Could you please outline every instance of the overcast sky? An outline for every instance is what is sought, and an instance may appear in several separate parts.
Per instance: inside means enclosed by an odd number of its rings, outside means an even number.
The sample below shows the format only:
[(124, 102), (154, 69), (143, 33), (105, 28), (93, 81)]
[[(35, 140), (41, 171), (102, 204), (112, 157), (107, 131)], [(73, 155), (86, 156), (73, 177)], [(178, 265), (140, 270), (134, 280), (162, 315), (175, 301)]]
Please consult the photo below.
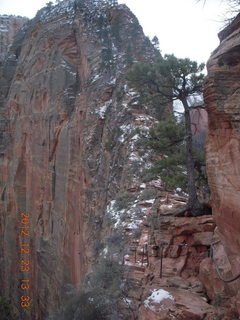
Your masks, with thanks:
[[(225, 0), (208, 0), (204, 6), (203, 3), (197, 3), (197, 0), (119, 0), (119, 3), (126, 3), (138, 18), (146, 34), (152, 39), (155, 34), (159, 38), (160, 48), (163, 54), (168, 53), (173, 53), (178, 57), (188, 57), (199, 62), (206, 62), (213, 50), (217, 47), (219, 43), (217, 35), (222, 25), (221, 19), (226, 9)], [(37, 10), (44, 6), (48, 0), (0, 0), (0, 14), (12, 14), (26, 16), (31, 18), (36, 14)]]

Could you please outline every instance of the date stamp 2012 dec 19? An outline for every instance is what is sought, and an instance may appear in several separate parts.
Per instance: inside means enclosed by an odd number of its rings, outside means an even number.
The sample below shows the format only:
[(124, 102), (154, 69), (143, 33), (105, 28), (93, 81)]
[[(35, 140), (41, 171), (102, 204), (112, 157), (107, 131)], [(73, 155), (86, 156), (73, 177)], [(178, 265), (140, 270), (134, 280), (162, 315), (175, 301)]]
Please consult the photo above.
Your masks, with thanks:
[(22, 309), (27, 310), (31, 307), (30, 287), (31, 287), (30, 279), (31, 265), (31, 251), (30, 240), (31, 236), (30, 219), (30, 214), (22, 212), (20, 213), (18, 229), (19, 234), (19, 254), (20, 258), (18, 268), (19, 266), (20, 279), (19, 288), (21, 293), (19, 302)]

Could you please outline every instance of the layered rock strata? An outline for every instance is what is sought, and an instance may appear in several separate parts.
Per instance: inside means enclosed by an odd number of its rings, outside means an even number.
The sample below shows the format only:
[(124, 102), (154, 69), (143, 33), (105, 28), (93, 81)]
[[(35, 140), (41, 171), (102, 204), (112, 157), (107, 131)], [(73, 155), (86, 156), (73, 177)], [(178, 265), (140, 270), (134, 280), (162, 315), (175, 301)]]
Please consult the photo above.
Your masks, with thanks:
[(11, 60), (11, 69), (2, 67), (1, 80), (6, 85), (2, 96), (2, 117), (7, 125), (1, 125), (1, 222), (0, 226), (1, 252), (1, 271), (0, 282), (1, 294), (9, 297), (17, 304), (22, 293), (18, 281), (23, 275), (19, 270), (19, 262), (22, 258), (19, 246), (19, 214), (23, 212), (29, 213), (31, 222), (30, 238), (31, 254), (29, 258), (31, 271), (26, 274), (31, 284), (29, 294), (33, 300), (31, 312), (24, 315), (25, 319), (44, 319), (64, 303), (68, 286), (80, 286), (86, 274), (91, 268), (95, 259), (93, 246), (100, 241), (108, 201), (122, 188), (127, 187), (132, 173), (128, 171), (127, 164), (132, 152), (128, 147), (128, 143), (139, 123), (144, 123), (140, 115), (146, 116), (147, 109), (136, 104), (128, 105), (137, 94), (129, 90), (125, 78), (126, 70), (133, 61), (150, 60), (156, 57), (156, 51), (144, 34), (135, 17), (125, 5), (113, 6), (93, 1), (65, 1), (56, 6), (48, 6), (38, 12), (37, 16), (26, 25), (17, 36), (10, 50), (11, 58), (7, 57), (4, 62), (5, 67)]
[[(227, 280), (240, 274), (240, 270), (239, 266), (240, 262), (240, 226), (239, 222), (240, 216), (239, 206), (240, 192), (240, 164), (239, 160), (240, 154), (239, 150), (240, 140), (240, 121), (239, 114), (240, 106), (239, 101), (240, 93), (239, 89), (240, 81), (240, 16), (238, 15), (232, 24), (222, 31), (219, 36), (221, 41), (220, 45), (213, 53), (208, 63), (208, 75), (205, 87), (205, 102), (207, 107), (209, 118), (209, 132), (207, 142), (207, 169), (209, 185), (211, 190), (211, 202), (216, 223), (218, 227), (218, 235), (220, 243), (218, 243), (215, 251), (217, 262), (222, 273), (223, 278)], [(235, 297), (235, 305), (240, 313), (237, 298), (239, 296), (240, 284), (240, 279), (236, 280), (230, 285), (218, 279), (216, 284), (214, 273), (210, 272), (209, 261), (206, 261), (207, 267), (203, 265), (205, 283), (212, 298)], [(206, 278), (206, 269), (209, 276)]]

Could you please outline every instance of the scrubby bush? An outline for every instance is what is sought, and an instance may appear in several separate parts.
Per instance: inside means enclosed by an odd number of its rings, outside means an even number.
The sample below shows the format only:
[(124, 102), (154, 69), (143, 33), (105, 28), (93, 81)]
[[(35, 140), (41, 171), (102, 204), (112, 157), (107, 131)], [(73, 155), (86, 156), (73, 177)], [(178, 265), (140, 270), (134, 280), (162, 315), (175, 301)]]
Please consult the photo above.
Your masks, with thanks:
[(154, 199), (157, 195), (157, 190), (153, 189), (145, 189), (145, 191), (144, 189), (140, 195), (139, 200), (143, 201), (145, 200)]
[(117, 262), (107, 259), (102, 258), (98, 263), (90, 275), (88, 275), (86, 283), (78, 293), (68, 301), (64, 307), (56, 314), (47, 320), (118, 320), (119, 318), (117, 306), (117, 299), (121, 298), (122, 290), (121, 286), (122, 282), (123, 267)]
[(101, 300), (97, 293), (92, 291), (86, 291), (82, 290), (71, 299), (68, 302), (64, 308), (54, 316), (49, 319), (58, 320), (103, 320), (107, 319), (107, 311), (106, 307)]
[(113, 150), (114, 146), (114, 142), (112, 141), (107, 141), (105, 144), (105, 149), (109, 152)]
[(133, 201), (134, 203), (135, 198), (136, 198), (134, 194), (127, 192), (119, 192), (116, 197), (115, 208), (120, 211), (121, 210), (127, 208)]

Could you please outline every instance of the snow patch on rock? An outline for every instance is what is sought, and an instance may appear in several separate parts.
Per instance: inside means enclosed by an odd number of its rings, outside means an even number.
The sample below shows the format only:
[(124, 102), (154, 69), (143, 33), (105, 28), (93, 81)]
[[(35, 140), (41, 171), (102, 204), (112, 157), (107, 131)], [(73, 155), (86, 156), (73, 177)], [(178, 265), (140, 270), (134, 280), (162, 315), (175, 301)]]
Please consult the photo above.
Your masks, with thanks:
[(167, 291), (162, 289), (156, 290), (158, 289), (154, 289), (152, 292), (152, 293), (144, 302), (144, 306), (154, 311), (156, 311), (156, 308), (152, 305), (150, 304), (154, 303), (158, 303), (158, 304), (162, 302), (163, 300), (168, 299), (174, 300), (173, 296)]
[(112, 103), (112, 99), (111, 99), (108, 101), (102, 106), (97, 110), (96, 109), (96, 114), (98, 114), (100, 119), (105, 119), (105, 115), (108, 108)]

